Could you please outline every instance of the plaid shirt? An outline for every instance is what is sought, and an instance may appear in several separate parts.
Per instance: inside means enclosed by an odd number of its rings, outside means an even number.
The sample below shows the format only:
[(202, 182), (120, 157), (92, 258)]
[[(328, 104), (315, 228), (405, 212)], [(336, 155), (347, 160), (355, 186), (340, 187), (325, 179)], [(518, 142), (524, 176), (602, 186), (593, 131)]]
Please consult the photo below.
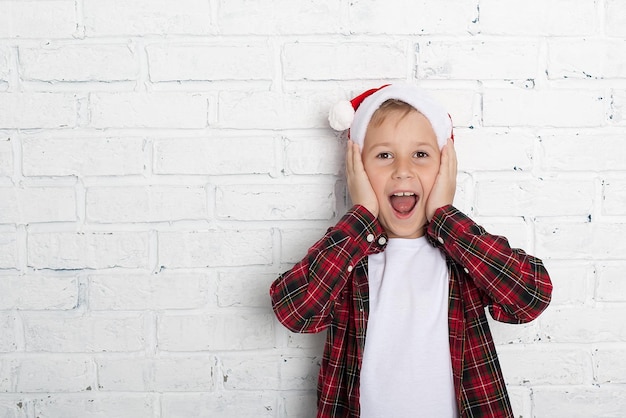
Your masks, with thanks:
[[(450, 273), (449, 308), (449, 336), (454, 383), (460, 417), (513, 417), (509, 400), (484, 309), (487, 305), (494, 320), (510, 323), (522, 323), (532, 321), (548, 306), (553, 285), (541, 261), (517, 249), (511, 249), (505, 238), (487, 234), (485, 230), (451, 205), (438, 209), (427, 228), (427, 238), (446, 255)], [(384, 251), (386, 242), (384, 231), (378, 221), (363, 207), (355, 206), (309, 250), (305, 258), (273, 283), (270, 290), (274, 311), (279, 321), (292, 332), (313, 333), (328, 330), (318, 383), (318, 418), (359, 417), (359, 377), (366, 335), (369, 301), (367, 255)]]

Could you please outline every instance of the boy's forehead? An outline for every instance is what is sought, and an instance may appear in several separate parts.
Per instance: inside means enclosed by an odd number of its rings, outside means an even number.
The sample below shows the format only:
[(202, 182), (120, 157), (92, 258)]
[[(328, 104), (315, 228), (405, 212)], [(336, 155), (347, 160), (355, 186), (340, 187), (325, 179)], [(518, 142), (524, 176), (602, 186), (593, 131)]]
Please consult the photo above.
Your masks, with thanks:
[(377, 120), (373, 118), (368, 125), (365, 134), (364, 142), (362, 148), (378, 146), (403, 144), (415, 146), (430, 146), (438, 150), (439, 148), (436, 134), (430, 122), (423, 114), (409, 106), (409, 111), (394, 109), (385, 113)]

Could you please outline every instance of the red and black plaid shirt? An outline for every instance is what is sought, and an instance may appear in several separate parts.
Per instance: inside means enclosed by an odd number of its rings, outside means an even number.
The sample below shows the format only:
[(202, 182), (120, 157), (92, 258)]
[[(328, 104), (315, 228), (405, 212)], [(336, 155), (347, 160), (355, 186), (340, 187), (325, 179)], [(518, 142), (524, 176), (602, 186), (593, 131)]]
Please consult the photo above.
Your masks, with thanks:
[[(450, 272), (449, 307), (449, 334), (454, 383), (460, 417), (513, 417), (508, 396), (485, 313), (487, 305), (494, 320), (510, 323), (522, 323), (532, 321), (547, 307), (551, 298), (552, 284), (542, 262), (520, 250), (511, 249), (506, 238), (491, 235), (454, 207), (439, 208), (427, 228), (427, 238), (446, 255)], [(318, 418), (359, 417), (359, 378), (365, 340), (369, 302), (367, 255), (384, 251), (386, 240), (379, 240), (386, 235), (379, 222), (363, 207), (355, 206), (309, 250), (305, 258), (273, 283), (270, 290), (274, 311), (279, 321), (293, 332), (312, 333), (328, 330), (318, 383)]]

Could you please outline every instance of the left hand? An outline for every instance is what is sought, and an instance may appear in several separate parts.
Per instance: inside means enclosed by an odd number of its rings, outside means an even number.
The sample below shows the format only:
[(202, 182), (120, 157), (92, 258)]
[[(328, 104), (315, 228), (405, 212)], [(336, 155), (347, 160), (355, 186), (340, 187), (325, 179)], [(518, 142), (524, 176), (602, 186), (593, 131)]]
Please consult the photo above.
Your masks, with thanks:
[(439, 171), (432, 189), (426, 203), (426, 215), (429, 222), (431, 221), (436, 210), (441, 207), (452, 204), (456, 190), (457, 162), (456, 153), (452, 139), (448, 139), (446, 144), (442, 149)]

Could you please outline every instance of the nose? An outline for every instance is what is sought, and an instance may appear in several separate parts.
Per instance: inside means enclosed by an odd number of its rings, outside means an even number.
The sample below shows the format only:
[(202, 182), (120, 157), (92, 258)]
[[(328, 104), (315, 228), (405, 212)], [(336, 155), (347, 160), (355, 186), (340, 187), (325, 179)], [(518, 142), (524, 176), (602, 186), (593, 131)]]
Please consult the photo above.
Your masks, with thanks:
[(394, 169), (392, 175), (394, 179), (404, 179), (413, 177), (413, 173), (411, 167), (411, 161), (406, 158), (396, 158), (394, 165)]

